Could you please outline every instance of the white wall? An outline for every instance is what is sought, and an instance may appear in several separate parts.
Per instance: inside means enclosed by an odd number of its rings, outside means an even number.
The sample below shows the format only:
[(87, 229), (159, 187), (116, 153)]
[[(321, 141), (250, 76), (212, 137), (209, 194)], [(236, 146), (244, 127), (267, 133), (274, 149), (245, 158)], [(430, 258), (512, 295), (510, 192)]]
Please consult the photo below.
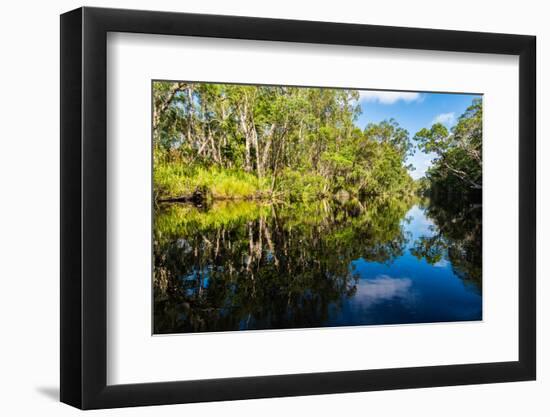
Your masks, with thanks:
[[(78, 411), (57, 402), (58, 389), (59, 221), (59, 45), (59, 14), (82, 5), (76, 1), (63, 0), (54, 3), (34, 1), (4, 2), (1, 15), (0, 112), (0, 179), (3, 199), (0, 208), (1, 255), (0, 260), (0, 315), (2, 336), (0, 344), (0, 409), (3, 415), (75, 415)], [(330, 416), (346, 413), (423, 416), (516, 415), (542, 416), (549, 414), (550, 366), (546, 354), (549, 350), (550, 328), (546, 322), (550, 307), (542, 302), (550, 296), (549, 267), (542, 262), (550, 249), (550, 221), (542, 213), (550, 209), (550, 191), (542, 189), (549, 179), (550, 165), (540, 166), (550, 155), (549, 145), (540, 139), (549, 132), (549, 122), (542, 117), (548, 107), (550, 83), (542, 75), (549, 72), (550, 34), (544, 2), (534, 0), (489, 2), (462, 0), (458, 2), (426, 1), (362, 1), (344, 0), (311, 2), (292, 0), (265, 2), (250, 0), (203, 0), (191, 2), (161, 0), (89, 1), (85, 5), (320, 20), (390, 25), (533, 34), (538, 36), (539, 238), (539, 354), (538, 381), (534, 382), (292, 398), (100, 411), (94, 415), (201, 415), (249, 416), (256, 415), (296, 415), (300, 413)]]

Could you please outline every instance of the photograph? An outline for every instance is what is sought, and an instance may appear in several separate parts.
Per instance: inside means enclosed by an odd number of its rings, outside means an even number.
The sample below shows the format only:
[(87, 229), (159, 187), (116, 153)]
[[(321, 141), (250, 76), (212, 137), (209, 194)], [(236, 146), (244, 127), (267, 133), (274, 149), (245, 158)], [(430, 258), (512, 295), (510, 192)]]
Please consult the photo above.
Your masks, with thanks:
[(550, 361), (543, 356), (550, 347), (550, 278), (550, 218), (550, 141), (550, 118), (541, 114), (550, 107), (550, 23), (541, 1), (527, 0), (496, 8), (493, 3), (468, 0), (447, 7), (437, 0), (393, 2), (204, 0), (191, 2), (131, 0), (47, 1), (29, 0), (2, 4), (2, 67), (2, 228), (2, 391), (0, 416), (81, 417), (86, 409), (91, 417), (286, 417), (334, 417), (340, 414), (416, 417), (549, 417)]
[(482, 189), (483, 93), (449, 93), (274, 85), (255, 85), (167, 80), (152, 80), (153, 229), (152, 234), (153, 334), (168, 334), (377, 325), (395, 325), (482, 320)]

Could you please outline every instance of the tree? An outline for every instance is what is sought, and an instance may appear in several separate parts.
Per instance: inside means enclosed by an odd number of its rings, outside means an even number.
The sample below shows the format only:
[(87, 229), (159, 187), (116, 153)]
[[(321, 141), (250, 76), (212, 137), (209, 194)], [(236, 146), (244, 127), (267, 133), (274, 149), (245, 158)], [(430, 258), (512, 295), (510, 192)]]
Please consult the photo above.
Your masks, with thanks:
[(399, 154), (401, 156), (402, 162), (405, 162), (406, 158), (414, 153), (414, 146), (409, 137), (408, 131), (400, 127), (398, 123), (393, 118), (389, 120), (385, 120), (378, 124), (369, 123), (364, 132), (365, 136), (380, 143), (386, 144), (390, 144)]
[(480, 99), (475, 99), (458, 121), (457, 125), (449, 132), (446, 127), (441, 124), (434, 124), (430, 129), (424, 128), (417, 132), (414, 139), (422, 151), (436, 155), (433, 166), (428, 171), (427, 176), (434, 188), (467, 192), (469, 190), (480, 190), (482, 186), (482, 103)]
[(290, 188), (304, 188), (309, 199), (325, 196), (343, 189), (355, 196), (395, 193), (410, 186), (411, 181), (404, 163), (413, 150), (407, 131), (401, 128), (395, 120), (369, 125), (363, 133), (355, 123), (360, 112), (358, 90), (194, 83), (154, 82), (153, 87), (154, 108), (153, 115), (155, 176), (155, 187), (171, 198), (171, 189), (181, 193), (182, 187), (187, 187), (186, 194), (190, 194), (198, 187), (211, 187), (205, 179), (193, 179), (199, 170), (220, 172), (239, 181), (244, 181), (242, 173), (251, 174), (245, 178), (249, 182), (255, 178), (253, 187), (229, 187), (236, 196), (246, 193), (246, 197), (298, 195)]

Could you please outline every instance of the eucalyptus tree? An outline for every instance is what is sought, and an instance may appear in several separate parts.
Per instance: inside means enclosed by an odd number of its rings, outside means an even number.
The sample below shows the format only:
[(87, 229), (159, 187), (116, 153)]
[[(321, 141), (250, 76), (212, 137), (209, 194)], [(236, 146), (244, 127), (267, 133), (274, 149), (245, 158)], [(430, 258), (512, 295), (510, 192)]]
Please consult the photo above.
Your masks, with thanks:
[(443, 188), (457, 190), (480, 190), (482, 186), (482, 122), (483, 112), (481, 99), (475, 99), (460, 118), (455, 126), (449, 131), (444, 125), (438, 123), (429, 128), (424, 128), (417, 132), (414, 138), (421, 150), (435, 155), (433, 167), (429, 169), (427, 175), (433, 186), (441, 189)]

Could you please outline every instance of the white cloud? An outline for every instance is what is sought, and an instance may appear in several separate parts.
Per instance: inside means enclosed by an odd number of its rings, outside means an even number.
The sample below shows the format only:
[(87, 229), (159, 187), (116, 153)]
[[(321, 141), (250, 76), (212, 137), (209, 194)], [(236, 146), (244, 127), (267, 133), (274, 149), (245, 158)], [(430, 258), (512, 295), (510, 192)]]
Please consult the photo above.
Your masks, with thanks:
[(439, 123), (440, 123), (449, 127), (453, 125), (456, 121), (456, 116), (454, 112), (449, 112), (451, 113), (443, 113), (436, 116), (432, 122), (432, 124)]
[(408, 299), (411, 295), (412, 280), (408, 278), (393, 278), (386, 275), (380, 275), (372, 279), (363, 279), (358, 282), (356, 296), (357, 298), (363, 306), (368, 306), (379, 302), (395, 298)]
[(406, 102), (421, 101), (423, 98), (422, 94), (415, 92), (408, 92), (386, 91), (359, 91), (360, 95), (360, 100), (367, 102), (377, 102), (388, 105), (393, 104), (401, 100)]

